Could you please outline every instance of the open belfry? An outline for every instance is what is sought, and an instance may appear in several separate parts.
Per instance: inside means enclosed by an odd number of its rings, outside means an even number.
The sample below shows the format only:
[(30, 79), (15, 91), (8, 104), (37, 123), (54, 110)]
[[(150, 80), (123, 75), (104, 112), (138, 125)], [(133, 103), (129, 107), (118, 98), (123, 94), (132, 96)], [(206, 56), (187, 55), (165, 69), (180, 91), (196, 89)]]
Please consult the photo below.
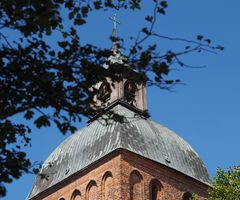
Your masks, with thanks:
[[(122, 79), (117, 81), (113, 81), (107, 76), (106, 81), (100, 82), (94, 86), (97, 92), (94, 98), (99, 111), (95, 116), (91, 118), (86, 126), (68, 138), (53, 151), (44, 163), (27, 198), (29, 200), (186, 200), (190, 199), (193, 194), (197, 194), (203, 199), (207, 199), (208, 189), (211, 185), (207, 170), (199, 156), (191, 146), (174, 132), (163, 126), (149, 119), (147, 114), (146, 85), (146, 81), (133, 78), (137, 72), (131, 71), (121, 74)], [(104, 67), (118, 66), (127, 67), (125, 58), (122, 56), (117, 44), (113, 43), (112, 55)], [(116, 17), (113, 17), (114, 24), (113, 35), (115, 37), (117, 24)]]

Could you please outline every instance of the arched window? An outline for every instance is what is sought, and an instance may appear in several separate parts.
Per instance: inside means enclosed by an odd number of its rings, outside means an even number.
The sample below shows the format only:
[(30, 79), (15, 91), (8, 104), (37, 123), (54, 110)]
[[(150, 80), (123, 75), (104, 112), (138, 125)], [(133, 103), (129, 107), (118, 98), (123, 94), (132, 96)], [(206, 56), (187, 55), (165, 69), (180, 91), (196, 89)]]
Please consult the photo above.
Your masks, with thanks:
[(71, 200), (81, 200), (81, 192), (80, 191), (76, 189), (77, 190), (74, 190), (73, 194), (72, 192)]
[(102, 188), (102, 200), (113, 200), (114, 198), (114, 192), (112, 187), (113, 183), (113, 177), (111, 172), (107, 171), (104, 175), (102, 179), (101, 190)]
[(192, 198), (192, 194), (189, 192), (185, 192), (182, 197), (182, 200), (190, 200)]
[(99, 89), (98, 99), (103, 102), (106, 102), (108, 99), (109, 101), (109, 99), (111, 95), (111, 89), (110, 84), (106, 81), (104, 81), (101, 85)]
[(132, 81), (128, 80), (124, 85), (124, 97), (125, 101), (126, 101), (131, 104), (133, 104), (134, 103), (137, 90), (137, 88), (136, 84)]
[(140, 173), (138, 171), (134, 170), (130, 175), (130, 200), (142, 200), (143, 198), (143, 193), (142, 189), (143, 191), (142, 181), (142, 177)]
[(156, 200), (160, 199), (162, 186), (160, 182), (156, 179), (153, 179), (150, 183), (150, 189), (149, 187), (150, 191), (149, 192), (150, 196), (150, 200)]
[(91, 180), (87, 186), (86, 189), (86, 200), (97, 200), (97, 185), (95, 181)]

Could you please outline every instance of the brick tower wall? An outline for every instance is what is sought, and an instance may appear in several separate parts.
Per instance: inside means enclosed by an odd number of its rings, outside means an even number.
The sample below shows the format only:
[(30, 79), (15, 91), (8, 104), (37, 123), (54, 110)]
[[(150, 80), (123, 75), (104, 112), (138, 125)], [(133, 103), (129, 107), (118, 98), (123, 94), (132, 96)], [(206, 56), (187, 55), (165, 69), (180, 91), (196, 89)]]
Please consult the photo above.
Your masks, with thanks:
[(100, 161), (92, 165), (83, 171), (73, 175), (60, 183), (43, 192), (31, 200), (153, 200), (182, 200), (183, 196), (186, 192), (195, 193), (206, 199), (208, 186), (179, 172), (176, 171), (150, 160), (125, 150), (118, 150), (110, 154)]

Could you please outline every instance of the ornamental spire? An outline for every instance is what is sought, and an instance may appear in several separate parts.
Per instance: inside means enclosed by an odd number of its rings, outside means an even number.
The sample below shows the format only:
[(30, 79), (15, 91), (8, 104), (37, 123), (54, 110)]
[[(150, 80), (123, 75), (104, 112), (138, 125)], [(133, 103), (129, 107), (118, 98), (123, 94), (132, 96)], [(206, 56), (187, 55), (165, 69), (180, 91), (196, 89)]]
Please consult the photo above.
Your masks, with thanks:
[(117, 19), (117, 15), (116, 12), (113, 16), (113, 17), (108, 18), (113, 21), (113, 25), (112, 38), (113, 42), (112, 46), (112, 50), (114, 54), (117, 54), (118, 50), (117, 34), (117, 26), (121, 24)]
[(117, 15), (116, 12), (113, 16), (113, 17), (108, 18), (113, 21), (113, 28), (112, 37), (115, 37), (116, 39), (117, 35), (117, 25), (120, 25), (120, 23), (121, 22), (117, 21)]

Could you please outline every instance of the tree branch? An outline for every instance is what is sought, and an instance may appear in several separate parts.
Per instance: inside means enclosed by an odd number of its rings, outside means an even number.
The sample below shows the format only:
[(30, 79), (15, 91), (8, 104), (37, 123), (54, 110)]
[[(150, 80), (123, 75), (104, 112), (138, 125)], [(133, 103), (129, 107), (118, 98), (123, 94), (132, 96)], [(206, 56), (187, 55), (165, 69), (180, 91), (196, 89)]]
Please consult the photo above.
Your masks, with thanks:
[(10, 43), (7, 38), (4, 34), (0, 32), (0, 39), (3, 38), (7, 44), (11, 49), (13, 49), (12, 45)]

